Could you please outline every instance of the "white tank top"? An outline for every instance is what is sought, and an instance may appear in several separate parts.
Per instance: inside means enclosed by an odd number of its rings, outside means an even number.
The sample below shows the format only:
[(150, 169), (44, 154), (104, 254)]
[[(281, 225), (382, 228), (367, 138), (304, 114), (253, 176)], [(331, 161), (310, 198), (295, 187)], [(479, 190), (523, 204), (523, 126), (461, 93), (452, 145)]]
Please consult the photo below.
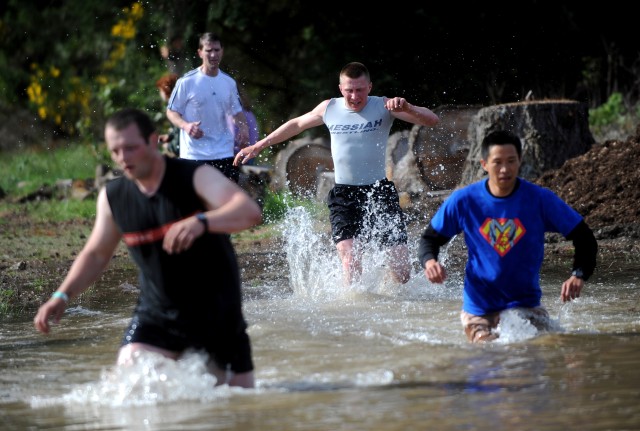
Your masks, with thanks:
[(334, 166), (335, 183), (349, 185), (369, 185), (386, 177), (386, 150), (389, 133), (394, 119), (384, 105), (384, 97), (369, 96), (365, 107), (359, 112), (352, 111), (346, 107), (344, 98), (335, 98), (331, 99), (323, 116), (323, 120), (329, 130), (331, 137), (331, 149)]

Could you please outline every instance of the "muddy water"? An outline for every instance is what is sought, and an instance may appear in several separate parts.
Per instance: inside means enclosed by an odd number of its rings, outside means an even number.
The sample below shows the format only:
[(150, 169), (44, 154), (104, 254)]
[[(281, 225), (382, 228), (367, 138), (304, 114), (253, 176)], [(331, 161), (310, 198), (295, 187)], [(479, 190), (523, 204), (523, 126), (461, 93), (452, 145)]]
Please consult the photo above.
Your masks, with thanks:
[(470, 345), (465, 340), (458, 318), (461, 296), (461, 274), (454, 274), (445, 286), (429, 285), (418, 271), (406, 286), (395, 286), (385, 278), (381, 259), (373, 250), (365, 257), (374, 263), (367, 267), (361, 283), (348, 290), (341, 286), (334, 249), (309, 227), (305, 213), (296, 213), (284, 230), (288, 270), (279, 281), (262, 284), (255, 281), (246, 284), (245, 310), (253, 343), (257, 387), (251, 390), (212, 386), (215, 380), (204, 372), (202, 356), (195, 351), (176, 363), (145, 355), (131, 368), (120, 369), (113, 366), (117, 347), (133, 306), (135, 295), (120, 294), (72, 305), (61, 323), (46, 337), (34, 332), (30, 315), (1, 323), (0, 332), (0, 429), (5, 430), (317, 430), (568, 430), (640, 430), (640, 271), (634, 268), (612, 272), (602, 269), (590, 282), (584, 296), (565, 306), (558, 301), (561, 274), (543, 273), (544, 302), (557, 325), (556, 332), (539, 334), (513, 314), (504, 314), (500, 340), (488, 345)]

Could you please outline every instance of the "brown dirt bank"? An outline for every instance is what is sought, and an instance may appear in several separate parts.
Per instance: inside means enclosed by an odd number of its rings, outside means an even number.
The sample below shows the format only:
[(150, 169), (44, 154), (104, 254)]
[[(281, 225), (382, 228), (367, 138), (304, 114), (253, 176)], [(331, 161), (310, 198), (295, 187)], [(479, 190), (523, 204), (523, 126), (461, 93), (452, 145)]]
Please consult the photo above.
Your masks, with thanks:
[[(536, 182), (554, 191), (583, 215), (596, 234), (600, 248), (596, 273), (640, 270), (640, 160), (640, 126), (634, 135), (625, 140), (611, 140), (594, 146), (590, 151), (565, 163), (561, 168), (544, 173)], [(64, 277), (77, 252), (81, 249), (92, 227), (92, 222), (54, 223), (43, 221), (32, 221), (18, 203), (8, 214), (0, 214), (3, 220), (0, 229), (0, 303), (6, 305), (0, 314), (20, 311), (31, 312), (55, 290)], [(277, 231), (267, 226), (260, 226), (248, 233), (234, 237), (246, 290), (252, 294), (250, 286), (283, 279), (287, 274), (286, 262)], [(93, 290), (98, 290), (101, 284), (118, 285), (125, 291), (136, 281), (135, 271), (125, 249), (121, 247), (114, 258), (111, 266)], [(558, 236), (549, 235), (546, 250), (546, 268), (567, 268), (571, 263), (572, 245)], [(419, 235), (427, 220), (439, 203), (435, 198), (430, 206), (423, 209), (420, 214), (409, 214), (411, 235)]]
[[(546, 172), (535, 182), (554, 191), (584, 216), (585, 220), (594, 231), (600, 247), (600, 261), (609, 260), (606, 264), (610, 264), (612, 259), (624, 260), (637, 263), (640, 258), (640, 126), (638, 126), (635, 133), (626, 140), (609, 140), (593, 146), (587, 153), (569, 160), (559, 169)], [(553, 246), (560, 239), (556, 236), (550, 238), (549, 251), (564, 245)]]

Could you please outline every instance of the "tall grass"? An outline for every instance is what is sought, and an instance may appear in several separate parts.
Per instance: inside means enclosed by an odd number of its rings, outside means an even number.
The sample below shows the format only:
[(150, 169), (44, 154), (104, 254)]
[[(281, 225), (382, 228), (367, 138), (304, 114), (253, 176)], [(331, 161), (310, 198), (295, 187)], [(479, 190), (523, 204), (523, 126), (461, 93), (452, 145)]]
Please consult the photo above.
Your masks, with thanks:
[[(18, 214), (29, 217), (35, 221), (70, 221), (78, 219), (93, 219), (95, 215), (95, 195), (83, 200), (70, 199), (65, 195), (69, 193), (57, 189), (55, 184), (61, 180), (94, 179), (96, 166), (104, 161), (104, 155), (97, 155), (94, 147), (76, 142), (60, 148), (32, 149), (0, 154), (0, 187), (7, 197), (0, 201), (0, 214)], [(325, 205), (317, 203), (314, 199), (294, 196), (288, 192), (267, 192), (263, 208), (263, 219), (265, 224), (275, 224), (283, 219), (288, 208), (295, 206), (304, 206), (312, 213), (321, 217), (326, 209)], [(16, 204), (20, 199), (36, 192), (44, 187), (53, 187), (56, 191), (52, 199), (35, 199), (24, 203)], [(18, 204), (20, 209), (16, 210)]]
[[(74, 143), (57, 148), (31, 148), (24, 150), (0, 154), (0, 187), (6, 196), (0, 203), (1, 223), (7, 222), (6, 217), (13, 216), (27, 217), (37, 222), (52, 221), (56, 222), (83, 219), (91, 219), (95, 217), (96, 204), (95, 197), (83, 200), (69, 199), (65, 195), (69, 190), (56, 185), (60, 180), (91, 179), (95, 177), (95, 172), (99, 159), (94, 148), (89, 145)], [(52, 198), (27, 200), (26, 197), (46, 188), (55, 192)]]
[(21, 151), (16, 151), (9, 153), (0, 153), (0, 187), (9, 195), (24, 195), (35, 191), (44, 185), (55, 185), (56, 181), (64, 179), (85, 179), (94, 177), (96, 168), (99, 163), (99, 158), (93, 146), (77, 143), (71, 143), (63, 147), (57, 148), (31, 148)]

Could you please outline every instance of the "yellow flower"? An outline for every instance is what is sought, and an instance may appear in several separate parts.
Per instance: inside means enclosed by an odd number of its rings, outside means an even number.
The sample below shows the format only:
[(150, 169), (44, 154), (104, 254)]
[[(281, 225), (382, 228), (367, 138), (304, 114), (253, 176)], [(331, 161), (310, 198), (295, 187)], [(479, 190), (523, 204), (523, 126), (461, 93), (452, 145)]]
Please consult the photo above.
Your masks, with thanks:
[(131, 8), (131, 12), (130, 14), (133, 19), (137, 20), (141, 19), (144, 13), (143, 7), (141, 3), (137, 2), (132, 4)]
[(27, 93), (30, 101), (36, 104), (42, 104), (44, 99), (42, 96), (42, 89), (41, 85), (37, 82), (32, 82), (27, 89)]

